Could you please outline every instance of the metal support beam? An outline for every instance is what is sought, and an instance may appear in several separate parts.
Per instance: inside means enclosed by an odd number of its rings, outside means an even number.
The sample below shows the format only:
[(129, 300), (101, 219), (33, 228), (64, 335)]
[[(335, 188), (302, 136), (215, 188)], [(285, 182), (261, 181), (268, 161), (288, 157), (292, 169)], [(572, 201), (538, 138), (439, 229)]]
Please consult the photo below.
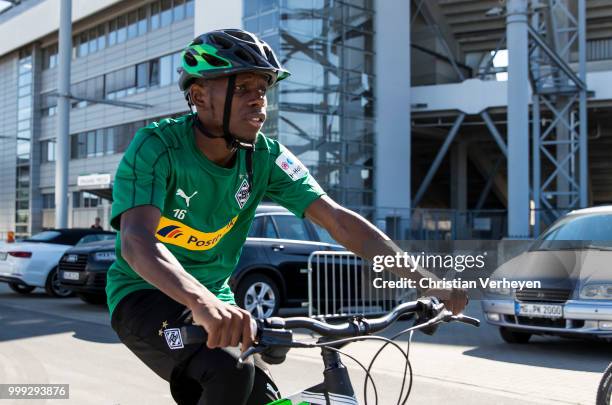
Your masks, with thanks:
[(58, 68), (58, 90), (57, 115), (58, 129), (56, 147), (55, 199), (55, 224), (56, 228), (66, 228), (68, 224), (68, 217), (67, 213), (68, 207), (68, 179), (69, 145), (70, 83), (70, 74), (72, 43), (72, 27), (71, 16), (72, 0), (61, 0), (60, 9), (59, 43)]
[(505, 157), (507, 157), (508, 153), (506, 144), (501, 136), (501, 135), (496, 127), (487, 111), (484, 111), (480, 114), (494, 139), (502, 151)]
[(431, 166), (428, 171), (415, 196), (412, 203), (412, 207), (416, 207), (424, 195), (440, 165), (449, 148), (458, 132), (459, 129), (466, 115), (462, 113), (457, 116), (457, 117), (446, 138)]
[[(92, 103), (103, 104), (127, 108), (138, 109), (144, 109), (153, 107), (153, 105), (143, 103), (127, 102), (104, 99), (91, 98), (71, 95), (67, 93), (67, 97), (71, 100), (80, 101), (84, 101)], [(59, 93), (55, 92), (52, 92), (51, 95), (57, 95), (59, 98)]]
[(507, 5), (507, 12), (506, 25), (508, 52), (508, 106), (507, 110), (508, 124), (508, 236), (516, 238), (529, 238), (529, 163), (526, 159), (529, 155), (529, 127), (528, 123), (529, 115), (528, 111), (529, 101), (528, 85), (529, 81), (528, 68), (528, 39), (527, 0), (508, 0)]
[(532, 178), (533, 186), (532, 191), (532, 196), (534, 203), (534, 223), (532, 233), (534, 238), (540, 235), (541, 207), (541, 195), (540, 193), (541, 181), (540, 144), (540, 97), (534, 93), (532, 97), (532, 151), (533, 167)]
[(529, 32), (531, 36), (537, 44), (556, 65), (572, 80), (579, 89), (586, 90), (587, 88), (585, 81), (579, 78), (571, 68), (567, 64), (564, 60), (559, 57), (548, 45), (538, 32), (537, 32), (530, 26), (528, 26)]
[(488, 174), (488, 178), (484, 187), (480, 195), (476, 205), (474, 209), (476, 210), (480, 210), (484, 204), (489, 194), (494, 183), (495, 178), (497, 175), (502, 161), (498, 160), (495, 164), (493, 171)]
[[(579, 206), (582, 208), (589, 206), (588, 195), (588, 135), (587, 131), (588, 127), (587, 116), (587, 90), (586, 87), (580, 92), (579, 109), (579, 182), (580, 187), (579, 192)], [(578, 48), (579, 70), (579, 79), (586, 83), (586, 0), (578, 0)]]

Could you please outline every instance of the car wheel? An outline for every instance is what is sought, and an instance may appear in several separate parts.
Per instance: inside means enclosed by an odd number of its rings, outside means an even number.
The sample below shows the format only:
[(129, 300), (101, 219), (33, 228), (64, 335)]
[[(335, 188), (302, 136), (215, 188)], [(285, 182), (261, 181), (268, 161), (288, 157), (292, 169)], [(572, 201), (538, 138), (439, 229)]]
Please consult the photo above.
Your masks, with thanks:
[(9, 283), (9, 288), (15, 292), (21, 294), (28, 294), (33, 291), (36, 287), (34, 286), (29, 286), (21, 284), (13, 283)]
[(63, 298), (72, 296), (73, 292), (71, 290), (67, 289), (60, 284), (59, 275), (57, 268), (52, 269), (47, 278), (45, 285), (45, 290), (47, 294), (53, 297)]
[(273, 316), (277, 314), (280, 304), (280, 293), (276, 282), (266, 275), (260, 274), (252, 274), (245, 277), (238, 286), (236, 296), (238, 305), (247, 310), (256, 318), (265, 318)]
[(83, 301), (87, 303), (97, 305), (106, 304), (107, 300), (106, 301), (106, 297), (104, 294), (86, 293), (78, 293), (77, 296)]
[(525, 344), (529, 341), (532, 334), (531, 333), (515, 331), (501, 326), (500, 330), (500, 334), (503, 340), (508, 343), (515, 344)]

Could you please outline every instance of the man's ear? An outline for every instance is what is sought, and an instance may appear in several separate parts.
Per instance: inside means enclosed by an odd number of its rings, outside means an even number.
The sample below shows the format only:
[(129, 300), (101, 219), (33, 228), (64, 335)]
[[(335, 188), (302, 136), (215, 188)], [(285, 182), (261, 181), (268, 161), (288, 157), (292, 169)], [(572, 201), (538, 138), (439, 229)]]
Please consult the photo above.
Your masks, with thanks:
[(209, 90), (208, 86), (202, 86), (196, 82), (191, 85), (189, 91), (191, 101), (197, 108), (204, 109), (208, 107), (209, 94)]

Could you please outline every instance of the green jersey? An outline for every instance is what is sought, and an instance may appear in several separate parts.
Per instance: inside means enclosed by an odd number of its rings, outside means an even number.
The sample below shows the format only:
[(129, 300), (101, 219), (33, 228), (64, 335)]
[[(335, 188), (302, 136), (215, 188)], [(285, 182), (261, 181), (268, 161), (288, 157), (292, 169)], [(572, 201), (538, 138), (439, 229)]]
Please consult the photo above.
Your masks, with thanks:
[[(176, 119), (165, 119), (140, 129), (129, 146), (118, 167), (114, 181), (111, 226), (120, 231), (120, 215), (131, 208), (144, 205), (152, 205), (160, 209), (161, 217), (155, 237), (168, 248), (186, 270), (224, 302), (234, 303), (228, 280), (238, 261), (258, 204), (264, 197), (268, 197), (300, 217), (304, 216), (305, 209), (324, 192), (301, 162), (287, 149), (276, 141), (259, 134), (253, 155), (253, 184), (249, 193), (244, 150), (239, 150), (232, 168), (218, 166), (201, 153), (195, 142), (193, 127), (194, 114), (188, 114)], [(117, 258), (108, 271), (106, 291), (111, 315), (119, 301), (130, 292), (155, 287), (144, 280), (134, 271), (122, 256), (120, 236), (118, 234), (115, 246)]]

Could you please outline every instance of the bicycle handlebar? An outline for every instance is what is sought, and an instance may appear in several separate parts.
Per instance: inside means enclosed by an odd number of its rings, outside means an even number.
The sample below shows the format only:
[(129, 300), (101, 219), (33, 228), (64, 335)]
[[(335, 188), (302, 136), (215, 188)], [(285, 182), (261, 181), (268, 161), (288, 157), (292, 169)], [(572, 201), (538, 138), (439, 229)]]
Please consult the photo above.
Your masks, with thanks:
[[(479, 320), (462, 314), (454, 315), (444, 308), (444, 304), (440, 303), (436, 297), (429, 297), (398, 305), (385, 316), (369, 319), (362, 316), (353, 316), (350, 321), (339, 324), (329, 324), (315, 319), (304, 317), (295, 317), (287, 318), (273, 317), (257, 321), (257, 338), (255, 339), (258, 344), (284, 346), (289, 346), (293, 342), (291, 334), (292, 329), (303, 328), (309, 330), (327, 338), (337, 338), (361, 336), (376, 333), (388, 327), (402, 315), (410, 313), (417, 313), (422, 324), (437, 317), (440, 318), (433, 325), (441, 322), (460, 321), (477, 327), (481, 324)], [(184, 344), (205, 343), (207, 338), (205, 330), (198, 325), (181, 327), (181, 333)]]

